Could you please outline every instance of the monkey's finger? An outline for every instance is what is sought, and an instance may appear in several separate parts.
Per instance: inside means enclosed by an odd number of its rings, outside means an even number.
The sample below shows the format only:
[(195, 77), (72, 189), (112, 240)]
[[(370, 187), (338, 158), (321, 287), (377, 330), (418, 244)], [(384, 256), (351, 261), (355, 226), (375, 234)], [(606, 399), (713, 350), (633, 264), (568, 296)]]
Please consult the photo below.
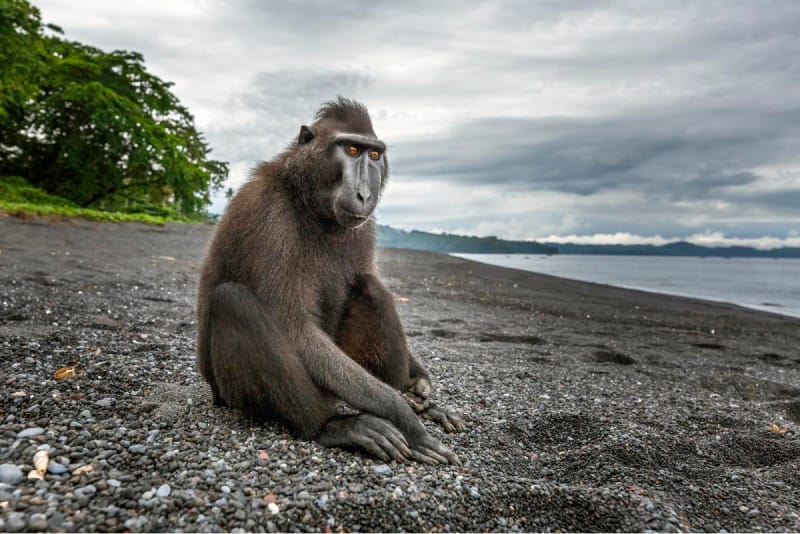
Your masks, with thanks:
[(435, 459), (438, 463), (442, 464), (446, 464), (450, 463), (446, 457), (431, 449), (426, 447), (420, 447), (416, 449), (416, 450), (425, 456)]
[(417, 450), (412, 450), (412, 453), (411, 457), (418, 462), (430, 465), (436, 465), (440, 463), (439, 461), (432, 457), (427, 456)]
[(410, 453), (410, 448), (406, 437), (391, 423), (381, 418), (375, 417), (370, 419), (370, 428), (371, 428), (380, 434), (386, 437), (400, 449), (407, 457)]
[(424, 452), (429, 455), (431, 451), (443, 458), (447, 460), (441, 463), (448, 463), (460, 466), (462, 464), (458, 456), (436, 440), (431, 440), (424, 446), (427, 450)]
[(398, 431), (394, 431), (395, 429), (392, 429), (393, 431), (383, 435), (403, 456), (405, 459), (411, 455), (411, 450), (407, 443), (404, 436)]
[(362, 433), (358, 433), (352, 436), (354, 443), (361, 447), (370, 453), (384, 461), (390, 461), (391, 459), (389, 455), (370, 437)]
[(405, 457), (398, 448), (393, 445), (388, 439), (379, 433), (373, 430), (367, 430), (366, 432), (371, 439), (396, 461), (401, 462), (405, 461)]

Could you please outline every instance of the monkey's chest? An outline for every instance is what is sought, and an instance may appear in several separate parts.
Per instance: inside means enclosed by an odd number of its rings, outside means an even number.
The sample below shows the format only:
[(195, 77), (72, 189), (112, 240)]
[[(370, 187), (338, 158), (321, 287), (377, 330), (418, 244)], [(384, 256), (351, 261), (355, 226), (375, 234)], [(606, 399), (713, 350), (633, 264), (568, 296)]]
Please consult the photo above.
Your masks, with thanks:
[(353, 279), (342, 278), (334, 283), (327, 283), (322, 285), (319, 289), (316, 301), (316, 313), (314, 313), (318, 320), (318, 324), (325, 332), (334, 337), (339, 326), (348, 298)]

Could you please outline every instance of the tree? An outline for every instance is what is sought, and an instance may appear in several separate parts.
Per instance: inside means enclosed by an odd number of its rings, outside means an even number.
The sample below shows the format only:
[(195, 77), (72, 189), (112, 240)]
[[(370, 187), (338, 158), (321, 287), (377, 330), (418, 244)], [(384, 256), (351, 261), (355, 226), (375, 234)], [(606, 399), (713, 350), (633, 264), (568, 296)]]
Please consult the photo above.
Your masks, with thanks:
[[(0, 173), (21, 175), (49, 192), (68, 198), (79, 205), (111, 209), (169, 208), (187, 216), (200, 216), (210, 202), (210, 191), (220, 188), (228, 173), (227, 163), (210, 159), (208, 144), (195, 127), (193, 117), (170, 90), (172, 85), (147, 72), (143, 57), (136, 52), (118, 51), (107, 53), (93, 47), (63, 39), (57, 29), (51, 34), (44, 33), (37, 10), (22, 0), (0, 1), (17, 8), (17, 16), (27, 20), (35, 38), (25, 35), (44, 51), (39, 60), (19, 69), (26, 76), (0, 71), (5, 80), (25, 79), (36, 86), (14, 119), (17, 134), (0, 152)], [(21, 47), (20, 39), (3, 27), (3, 37)]]

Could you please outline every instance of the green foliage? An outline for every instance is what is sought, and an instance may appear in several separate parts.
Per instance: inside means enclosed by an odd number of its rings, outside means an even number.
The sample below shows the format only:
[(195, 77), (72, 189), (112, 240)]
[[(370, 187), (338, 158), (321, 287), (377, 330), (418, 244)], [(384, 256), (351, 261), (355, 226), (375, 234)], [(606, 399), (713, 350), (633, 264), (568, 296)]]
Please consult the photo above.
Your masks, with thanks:
[(0, 177), (0, 211), (14, 215), (32, 215), (78, 217), (101, 221), (114, 221), (118, 222), (131, 221), (159, 224), (167, 222), (197, 222), (197, 217), (189, 218), (169, 208), (140, 205), (134, 205), (127, 211), (103, 211), (80, 207), (68, 199), (50, 194), (39, 188), (30, 184), (23, 178), (15, 176)]
[(142, 56), (136, 52), (116, 51), (107, 53), (93, 47), (63, 39), (56, 28), (50, 28), (57, 33), (45, 34), (38, 10), (23, 0), (0, 0), (0, 59), (10, 57), (10, 64), (0, 67), (0, 89), (11, 88), (0, 93), (0, 127), (4, 128), (0, 142), (0, 173), (20, 175), (51, 193), (67, 198), (79, 206), (118, 211), (144, 210), (152, 214), (175, 214), (195, 218), (203, 216), (212, 191), (221, 187), (228, 173), (228, 163), (208, 159), (209, 147), (194, 125), (194, 118), (170, 91), (172, 85), (147, 72)]
[(7, 203), (17, 203), (32, 204), (54, 206), (77, 207), (74, 203), (67, 199), (49, 194), (40, 188), (32, 186), (23, 178), (15, 176), (9, 177), (0, 177), (0, 201)]

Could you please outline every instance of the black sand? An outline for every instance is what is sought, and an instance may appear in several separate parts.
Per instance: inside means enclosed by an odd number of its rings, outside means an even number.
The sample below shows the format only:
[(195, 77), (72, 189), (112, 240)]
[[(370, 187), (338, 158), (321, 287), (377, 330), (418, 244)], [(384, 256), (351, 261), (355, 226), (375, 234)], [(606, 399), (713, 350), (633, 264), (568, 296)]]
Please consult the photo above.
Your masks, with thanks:
[[(193, 307), (197, 272), (210, 228), (190, 225), (146, 226), (0, 218), (0, 463), (18, 465), (26, 475), (37, 448), (49, 448), (55, 472), (39, 482), (24, 479), (0, 484), (0, 530), (162, 531), (244, 530), (693, 530), (800, 531), (800, 320), (719, 304), (611, 288), (483, 265), (441, 255), (401, 250), (382, 250), (381, 267), (388, 284), (400, 299), (398, 306), (412, 346), (436, 376), (434, 399), (463, 413), (471, 426), (465, 434), (447, 436), (431, 424), (430, 429), (461, 456), (463, 468), (382, 463), (363, 456), (293, 439), (276, 425), (256, 426), (232, 412), (211, 407), (205, 387), (193, 367)], [(77, 361), (77, 378), (54, 381), (55, 369)], [(74, 476), (72, 470), (92, 464), (93, 472)], [(12, 481), (17, 471), (6, 465), (4, 474)]]

